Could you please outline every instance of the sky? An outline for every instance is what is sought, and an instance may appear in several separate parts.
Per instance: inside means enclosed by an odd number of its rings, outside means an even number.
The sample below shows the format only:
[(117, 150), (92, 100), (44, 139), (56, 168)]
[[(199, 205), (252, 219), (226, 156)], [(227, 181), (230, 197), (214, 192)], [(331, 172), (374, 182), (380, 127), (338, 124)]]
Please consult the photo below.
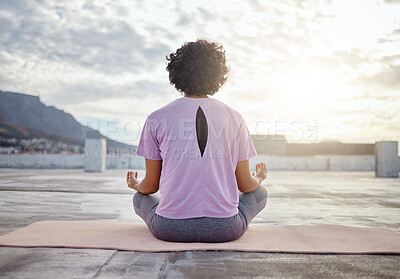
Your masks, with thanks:
[(241, 113), (252, 134), (285, 134), (289, 142), (317, 142), (331, 140), (368, 143), (384, 140), (400, 140), (400, 0), (267, 1), (256, 0), (240, 1), (139, 1), (99, 1), (1, 0), (0, 5), (0, 90), (39, 95), (42, 101), (70, 113), (80, 122), (93, 128), (114, 139), (135, 145), (147, 115), (171, 101), (182, 96), (169, 83), (165, 57), (186, 42), (204, 38), (224, 45), (230, 71), (227, 82), (213, 98), (221, 100)]

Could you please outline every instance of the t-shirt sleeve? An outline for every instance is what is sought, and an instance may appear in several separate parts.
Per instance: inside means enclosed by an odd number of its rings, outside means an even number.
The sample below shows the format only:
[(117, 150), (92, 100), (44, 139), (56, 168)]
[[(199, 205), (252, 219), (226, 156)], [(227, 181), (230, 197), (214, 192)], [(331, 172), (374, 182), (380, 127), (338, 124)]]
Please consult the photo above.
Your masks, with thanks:
[(159, 142), (157, 139), (157, 133), (158, 121), (151, 119), (147, 118), (144, 125), (142, 130), (141, 135), (136, 152), (136, 154), (150, 160), (162, 160), (159, 147)]
[(247, 160), (257, 155), (252, 139), (247, 126), (244, 120), (242, 120), (240, 124), (238, 136), (239, 142), (238, 162), (242, 161)]

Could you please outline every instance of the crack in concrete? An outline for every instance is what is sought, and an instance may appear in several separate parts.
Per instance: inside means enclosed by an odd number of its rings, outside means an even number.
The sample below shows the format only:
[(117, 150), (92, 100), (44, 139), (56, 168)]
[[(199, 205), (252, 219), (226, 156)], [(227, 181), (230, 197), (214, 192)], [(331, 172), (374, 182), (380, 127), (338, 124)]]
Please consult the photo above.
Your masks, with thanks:
[(107, 265), (116, 254), (118, 251), (117, 249), (109, 258), (98, 270), (94, 276), (91, 278), (98, 278), (99, 274), (100, 276), (101, 271), (103, 268), (104, 267)]
[(167, 267), (170, 261), (169, 259), (171, 254), (175, 253), (174, 252), (170, 252), (167, 257), (166, 257), (164, 262), (161, 266), (159, 270), (159, 273), (157, 277), (158, 279), (162, 279), (167, 278)]

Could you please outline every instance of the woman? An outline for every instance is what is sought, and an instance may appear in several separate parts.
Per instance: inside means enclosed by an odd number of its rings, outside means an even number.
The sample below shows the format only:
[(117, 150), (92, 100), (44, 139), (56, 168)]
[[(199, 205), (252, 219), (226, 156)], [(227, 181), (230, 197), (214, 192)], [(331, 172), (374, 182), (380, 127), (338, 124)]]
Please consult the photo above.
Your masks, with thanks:
[[(249, 168), (249, 158), (255, 156), (256, 152), (245, 122), (239, 113), (220, 101), (208, 97), (215, 94), (227, 79), (228, 70), (223, 47), (215, 43), (204, 40), (186, 43), (174, 53), (167, 56), (170, 83), (184, 95), (155, 111), (148, 116), (142, 131), (136, 154), (145, 158), (146, 174), (142, 181), (137, 181), (137, 172), (127, 172), (127, 186), (137, 191), (133, 198), (134, 210), (145, 222), (153, 235), (161, 240), (181, 242), (225, 242), (239, 238), (244, 234), (253, 218), (266, 206), (267, 190), (259, 184), (267, 177), (267, 170), (264, 163), (256, 164), (256, 173), (251, 174)], [(160, 190), (160, 198), (153, 194)]]

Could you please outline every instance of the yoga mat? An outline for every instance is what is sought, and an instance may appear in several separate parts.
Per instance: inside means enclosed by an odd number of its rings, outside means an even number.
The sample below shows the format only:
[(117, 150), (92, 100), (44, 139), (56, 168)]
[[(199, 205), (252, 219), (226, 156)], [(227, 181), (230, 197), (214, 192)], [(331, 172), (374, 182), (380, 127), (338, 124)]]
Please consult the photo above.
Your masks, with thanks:
[(46, 221), (35, 223), (0, 237), (0, 246), (33, 247), (57, 247), (80, 248), (113, 249), (118, 250), (156, 252), (196, 250), (220, 250), (266, 252), (306, 253), (369, 254), (400, 254), (400, 234), (389, 229), (373, 228), (366, 228), (332, 225), (292, 226), (273, 226), (265, 224), (251, 224), (248, 230), (241, 238), (234, 241), (222, 243), (176, 243), (159, 240), (152, 235), (144, 223), (99, 222), (95, 221)]

